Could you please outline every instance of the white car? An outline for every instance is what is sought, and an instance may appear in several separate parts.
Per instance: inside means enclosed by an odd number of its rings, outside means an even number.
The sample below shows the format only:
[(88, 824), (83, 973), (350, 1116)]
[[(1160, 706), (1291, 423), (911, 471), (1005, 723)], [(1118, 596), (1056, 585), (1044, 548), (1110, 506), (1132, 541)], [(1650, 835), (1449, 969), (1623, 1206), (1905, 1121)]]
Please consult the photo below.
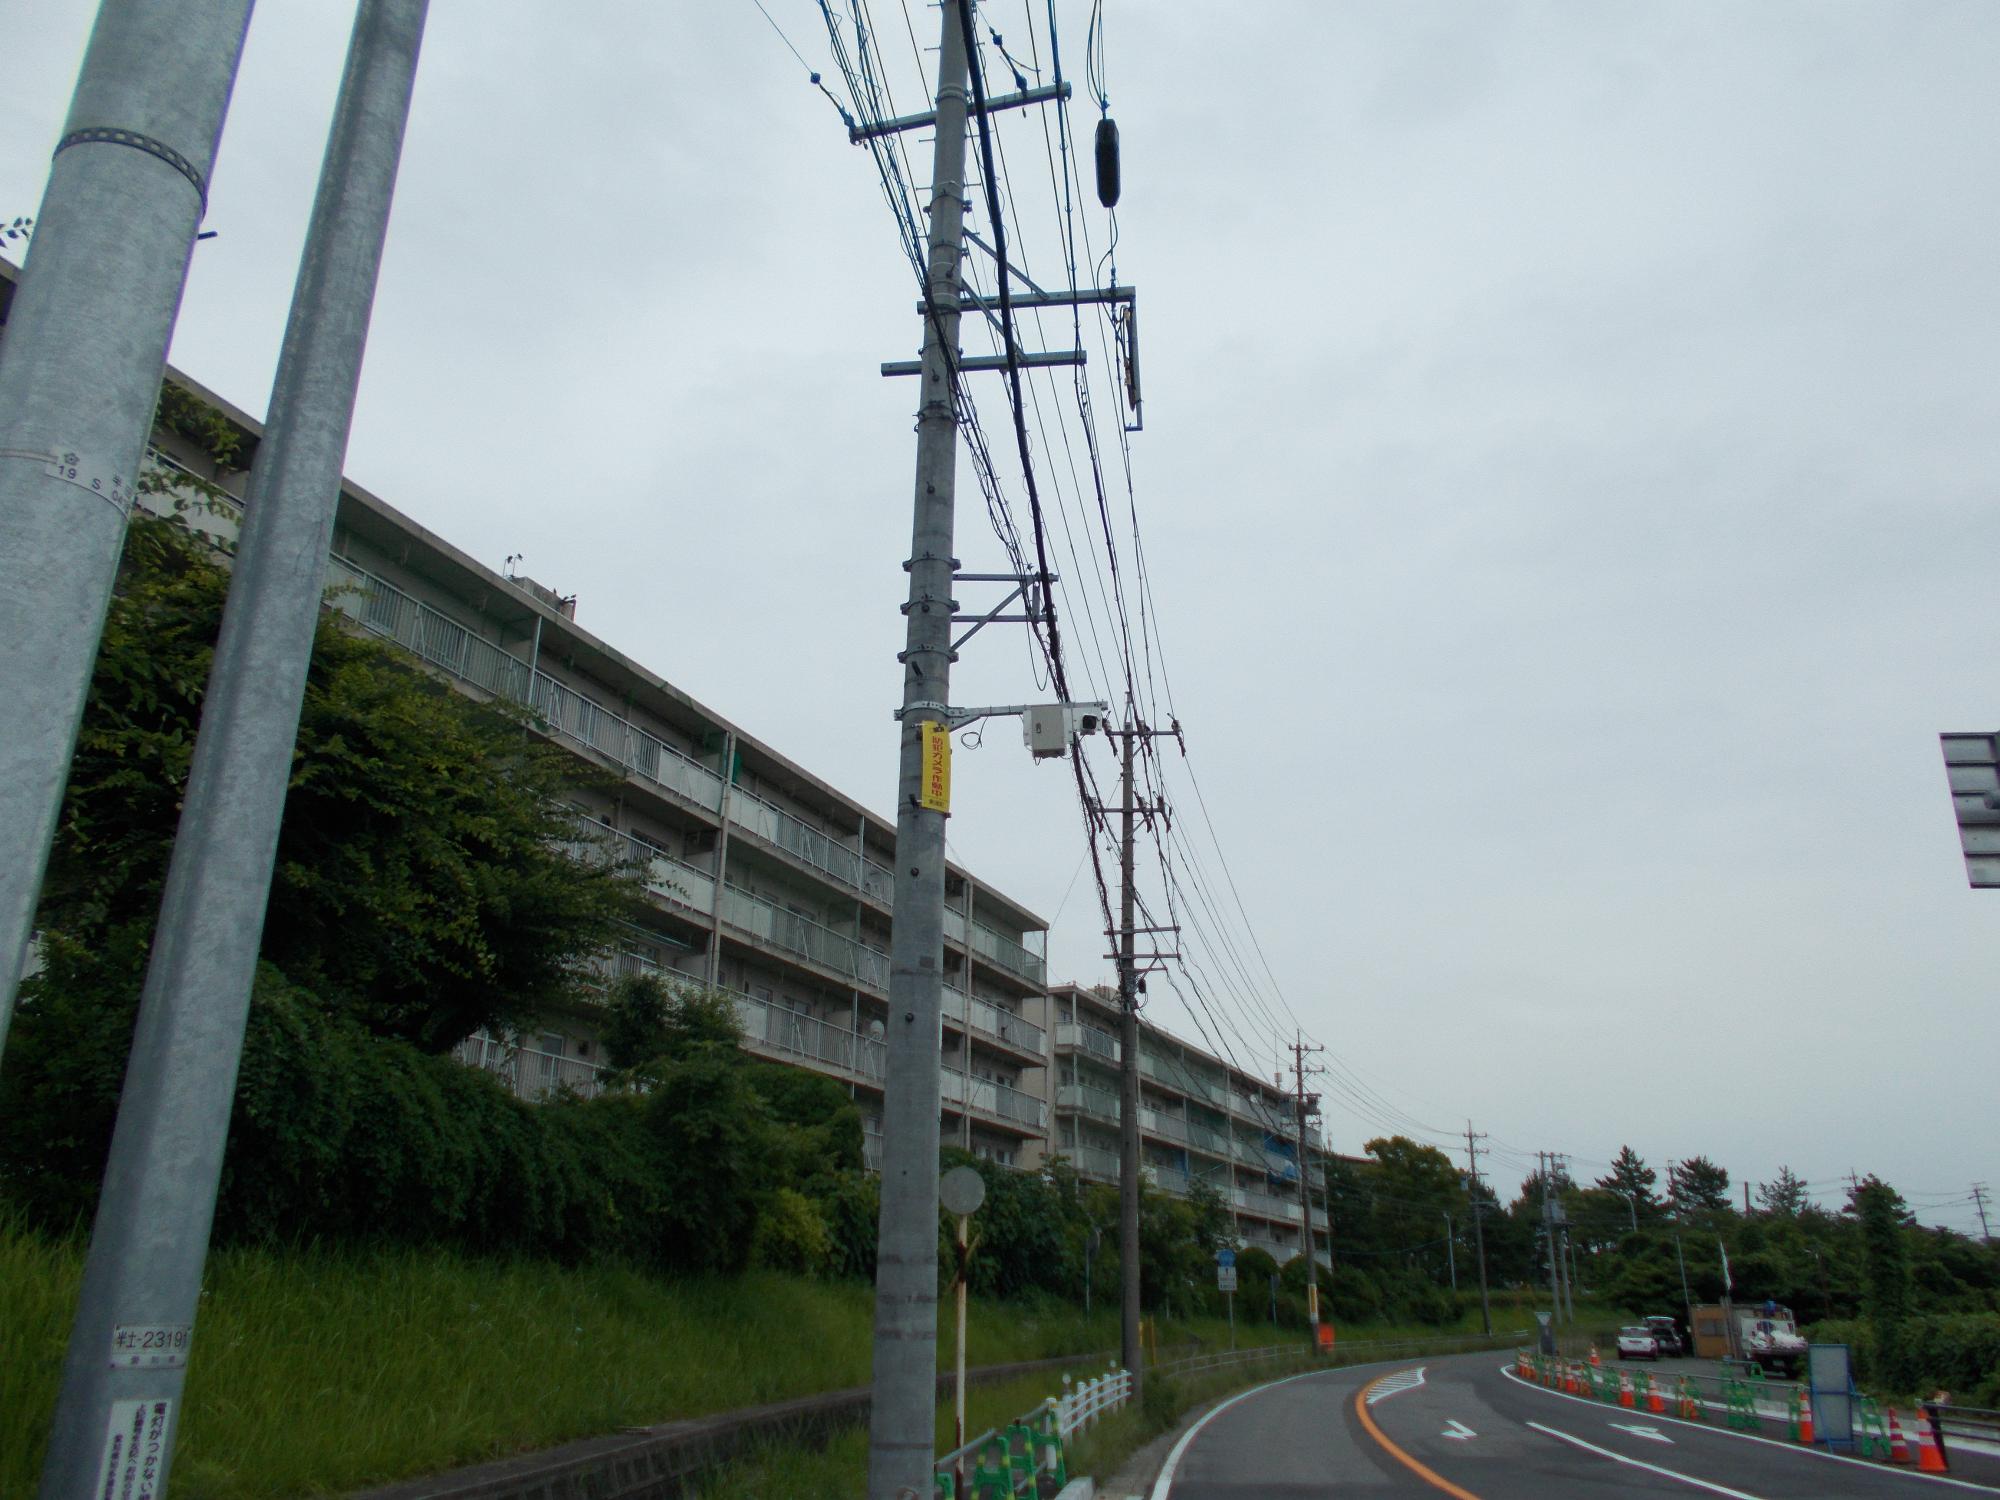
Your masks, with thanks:
[(1655, 1360), (1659, 1358), (1658, 1343), (1652, 1331), (1644, 1326), (1628, 1326), (1620, 1329), (1617, 1339), (1617, 1354), (1620, 1359), (1642, 1359)]

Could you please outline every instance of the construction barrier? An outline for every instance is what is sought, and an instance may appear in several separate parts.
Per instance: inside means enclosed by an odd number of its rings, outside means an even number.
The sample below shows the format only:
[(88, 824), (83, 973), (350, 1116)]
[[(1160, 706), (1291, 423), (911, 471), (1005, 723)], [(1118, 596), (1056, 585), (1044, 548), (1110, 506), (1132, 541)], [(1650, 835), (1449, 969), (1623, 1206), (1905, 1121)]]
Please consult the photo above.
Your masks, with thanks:
[(1680, 1377), (1677, 1394), (1678, 1415), (1685, 1420), (1696, 1421), (1705, 1420), (1705, 1408), (1696, 1393), (1692, 1381), (1684, 1374)]
[(1857, 1452), (1861, 1457), (1887, 1460), (1891, 1454), (1887, 1428), (1879, 1404), (1872, 1398), (1863, 1396), (1856, 1401), (1855, 1436)]
[(1733, 1429), (1756, 1431), (1760, 1425), (1755, 1405), (1755, 1396), (1751, 1381), (1743, 1378), (1725, 1376), (1721, 1381), (1724, 1398), (1726, 1424)]

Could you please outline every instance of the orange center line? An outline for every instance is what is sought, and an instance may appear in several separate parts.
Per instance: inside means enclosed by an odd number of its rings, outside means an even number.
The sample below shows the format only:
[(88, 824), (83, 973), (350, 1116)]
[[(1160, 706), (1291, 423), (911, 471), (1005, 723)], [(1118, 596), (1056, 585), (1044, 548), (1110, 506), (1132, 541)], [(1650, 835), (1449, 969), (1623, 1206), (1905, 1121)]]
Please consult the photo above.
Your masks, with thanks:
[(1424, 1481), (1457, 1500), (1481, 1500), (1478, 1496), (1444, 1478), (1408, 1454), (1384, 1434), (1369, 1414), (1366, 1400), (1368, 1393), (1389, 1376), (1383, 1376), (1363, 1387), (1357, 1394), (1354, 1407), (1355, 1413), (1366, 1431), (1387, 1453)]

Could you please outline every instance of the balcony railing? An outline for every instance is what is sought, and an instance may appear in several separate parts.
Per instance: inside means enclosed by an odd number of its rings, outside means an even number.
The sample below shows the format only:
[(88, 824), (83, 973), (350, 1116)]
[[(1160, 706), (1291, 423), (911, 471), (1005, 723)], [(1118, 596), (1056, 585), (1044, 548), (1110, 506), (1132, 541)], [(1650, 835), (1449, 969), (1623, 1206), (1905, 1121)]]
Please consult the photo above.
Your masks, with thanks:
[(734, 990), (730, 992), (743, 1028), (744, 1042), (753, 1049), (832, 1067), (879, 1082), (886, 1077), (886, 1048), (883, 1042), (826, 1021), (788, 1009)]
[(1185, 1145), (1188, 1140), (1188, 1127), (1185, 1119), (1153, 1109), (1141, 1107), (1140, 1115), (1141, 1131)]
[(971, 948), (974, 953), (1038, 986), (1045, 982), (1046, 964), (1042, 956), (975, 921), (972, 928)]
[(834, 836), (816, 828), (777, 805), (739, 787), (730, 792), (728, 814), (730, 821), (769, 843), (779, 847), (836, 882), (861, 893), (885, 907), (893, 903), (893, 873)]
[(943, 1071), (941, 1092), (943, 1101), (1039, 1130), (1046, 1129), (1046, 1106), (1043, 1100), (1007, 1085), (966, 1075), (947, 1068)]
[(586, 1098), (601, 1093), (604, 1069), (584, 1059), (566, 1057), (535, 1048), (503, 1042), (481, 1032), (457, 1044), (452, 1055), (462, 1062), (497, 1075), (517, 1098), (538, 1101), (566, 1088)]
[(489, 693), (533, 708), (550, 732), (604, 754), (628, 772), (710, 812), (720, 809), (722, 778), (652, 734), (589, 699), (389, 583), (335, 555), (326, 568), (333, 605), (371, 631), (403, 646), (430, 664)]
[(1142, 1170), (1158, 1189), (1178, 1197), (1187, 1197), (1190, 1187), (1190, 1175), (1185, 1169), (1158, 1163), (1148, 1163)]
[(887, 995), (889, 956), (788, 909), (779, 907), (725, 882), (721, 895), (721, 914), (724, 922), (748, 935), (813, 962), (876, 993)]
[(1187, 1140), (1192, 1147), (1212, 1155), (1234, 1158), (1230, 1137), (1225, 1133), (1214, 1129), (1200, 1122), (1191, 1120), (1187, 1122)]
[(1110, 1063), (1117, 1063), (1120, 1058), (1120, 1047), (1117, 1039), (1101, 1029), (1077, 1022), (1059, 1022), (1056, 1028), (1056, 1047), (1079, 1047)]
[(1250, 1189), (1236, 1189), (1233, 1195), (1237, 1207), (1243, 1211), (1256, 1214), (1264, 1218), (1280, 1220), (1296, 1224), (1301, 1220), (1301, 1207), (1296, 1198), (1291, 1199)]
[(1072, 1110), (1115, 1126), (1121, 1120), (1119, 1096), (1087, 1085), (1068, 1083), (1058, 1085), (1057, 1106), (1059, 1110)]
[(583, 836), (573, 847), (582, 859), (615, 859), (635, 866), (648, 892), (662, 899), (706, 915), (714, 912), (715, 890), (714, 877), (631, 835), (613, 829), (595, 820), (582, 820)]
[(982, 999), (967, 996), (953, 986), (945, 985), (943, 997), (944, 1014), (949, 1021), (971, 1031), (1015, 1049), (1031, 1053), (1038, 1058), (1046, 1058), (1046, 1035), (1043, 1029), (1013, 1013)]
[(1116, 1182), (1120, 1176), (1120, 1158), (1118, 1152), (1098, 1147), (1080, 1144), (1056, 1148), (1083, 1174)]

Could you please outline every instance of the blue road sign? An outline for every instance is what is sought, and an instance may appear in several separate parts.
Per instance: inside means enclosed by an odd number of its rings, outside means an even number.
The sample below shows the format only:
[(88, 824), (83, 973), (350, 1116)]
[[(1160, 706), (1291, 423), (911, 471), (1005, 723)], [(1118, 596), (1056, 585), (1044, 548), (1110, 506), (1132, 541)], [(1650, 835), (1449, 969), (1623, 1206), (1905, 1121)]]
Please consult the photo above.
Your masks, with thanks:
[(1236, 1261), (1236, 1253), (1233, 1249), (1225, 1247), (1217, 1250), (1215, 1258), (1219, 1266), (1226, 1267), (1234, 1266)]

